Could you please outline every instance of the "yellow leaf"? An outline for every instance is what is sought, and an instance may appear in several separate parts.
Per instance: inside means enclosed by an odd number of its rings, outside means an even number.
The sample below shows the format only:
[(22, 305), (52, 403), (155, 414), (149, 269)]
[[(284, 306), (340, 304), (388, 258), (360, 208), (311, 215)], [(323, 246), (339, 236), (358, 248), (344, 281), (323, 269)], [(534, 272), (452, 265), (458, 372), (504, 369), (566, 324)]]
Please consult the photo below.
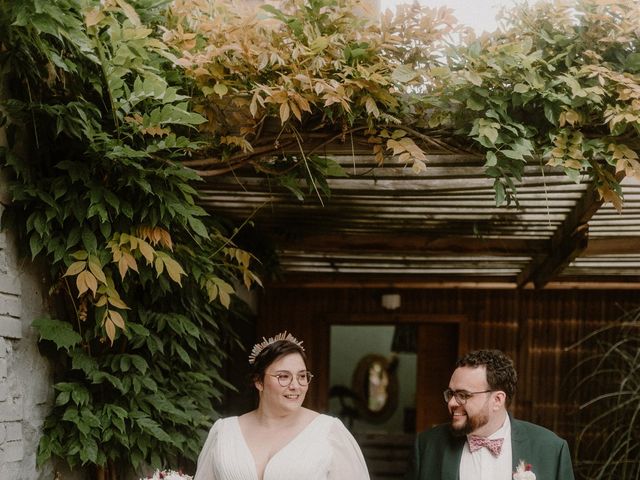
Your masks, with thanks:
[(387, 142), (387, 148), (393, 150), (393, 155), (398, 155), (406, 151), (405, 147), (399, 142), (397, 140), (389, 139)]
[(155, 267), (157, 274), (157, 276), (159, 276), (163, 273), (164, 269), (164, 264), (163, 259), (159, 256), (158, 256), (155, 261)]
[(95, 304), (96, 307), (102, 307), (106, 305), (107, 303), (107, 299), (106, 295), (101, 295), (98, 300)]
[(77, 278), (77, 283), (80, 291), (80, 285), (83, 288), (82, 293), (84, 293), (88, 289), (92, 291), (95, 296), (97, 289), (97, 280), (95, 276), (87, 270), (85, 270), (79, 274)]
[(108, 338), (109, 338), (111, 344), (112, 346), (115, 339), (115, 337), (116, 329), (114, 324), (113, 323), (110, 319), (106, 319), (104, 323), (105, 330)]
[(138, 270), (137, 263), (135, 259), (131, 254), (127, 252), (123, 252), (123, 257), (128, 267), (137, 272), (138, 272)]
[(412, 158), (410, 153), (406, 152), (404, 152), (398, 157), (398, 161), (401, 163), (408, 163)]
[(86, 268), (86, 263), (88, 262), (82, 261), (78, 261), (71, 264), (66, 271), (63, 276), (71, 276), (76, 275), (82, 271)]
[(154, 254), (155, 250), (151, 246), (150, 244), (142, 240), (138, 240), (138, 248), (141, 253), (145, 259), (146, 259), (148, 264), (152, 264), (154, 258)]
[(622, 200), (618, 194), (614, 190), (610, 189), (608, 185), (605, 184), (598, 187), (598, 191), (602, 199), (606, 202), (611, 202), (616, 209), (619, 213), (622, 211)]
[(241, 254), (239, 259), (241, 264), (246, 267), (248, 267), (250, 263), (251, 259), (251, 256), (249, 252), (242, 250), (241, 249)]
[(403, 137), (399, 143), (404, 146), (405, 150), (411, 154), (414, 158), (425, 161), (426, 157), (424, 153), (414, 142), (410, 137)]
[(307, 99), (301, 96), (296, 94), (294, 98), (300, 110), (310, 112), (312, 111), (309, 103)]
[(122, 279), (124, 279), (125, 276), (128, 269), (127, 261), (123, 256), (118, 262), (118, 269)]
[(111, 296), (108, 299), (109, 304), (117, 308), (124, 309), (129, 309), (129, 308), (119, 297), (115, 297)]
[(157, 228), (160, 233), (160, 244), (165, 247), (171, 250), (173, 249), (172, 241), (170, 233), (166, 230), (165, 229)]
[(420, 160), (416, 159), (415, 159), (413, 164), (412, 166), (412, 170), (415, 174), (419, 174), (425, 171), (426, 171), (426, 167), (425, 163)]
[(258, 63), (257, 67), (258, 71), (263, 70), (269, 63), (269, 56), (267, 52), (263, 52), (259, 55), (258, 59)]
[(280, 106), (279, 116), (280, 114), (281, 123), (283, 124), (286, 122), (289, 117), (290, 113), (290, 108), (288, 103), (282, 103)]
[(250, 110), (251, 116), (255, 118), (257, 115), (258, 108), (257, 101), (257, 91), (253, 96), (250, 105)]
[(209, 281), (207, 281), (206, 288), (208, 294), (209, 300), (210, 301), (212, 302), (217, 298), (218, 294), (218, 288), (213, 282)]
[(219, 293), (220, 301), (223, 306), (228, 309), (230, 305), (230, 295), (224, 291), (220, 290)]
[(113, 262), (118, 262), (121, 260), (122, 256), (122, 251), (118, 249), (118, 247), (114, 245), (109, 245), (112, 250), (112, 258)]
[(568, 159), (562, 163), (565, 168), (575, 169), (576, 170), (580, 170), (582, 167), (582, 163), (579, 161), (575, 159)]
[(120, 313), (116, 311), (110, 310), (109, 313), (109, 317), (113, 324), (123, 330), (125, 330), (125, 323), (124, 319)]
[(628, 158), (622, 158), (617, 161), (616, 166), (616, 172), (624, 171), (626, 176), (635, 177), (640, 179), (640, 162), (634, 159)]
[(116, 0), (116, 2), (120, 7), (126, 16), (133, 25), (137, 26), (141, 25), (141, 23), (138, 15), (134, 8), (124, 0)]
[(82, 296), (88, 289), (89, 288), (86, 282), (86, 277), (83, 273), (89, 273), (85, 270), (79, 274), (76, 278), (76, 286), (78, 290), (78, 297)]
[(186, 274), (178, 262), (172, 258), (167, 256), (163, 260), (167, 270), (167, 272), (172, 280), (177, 283), (181, 285), (181, 276)]
[(365, 107), (368, 114), (372, 115), (376, 118), (378, 118), (380, 114), (379, 110), (375, 101), (372, 97), (367, 97), (367, 99), (365, 103)]
[(292, 101), (289, 105), (290, 108), (294, 115), (297, 119), (299, 121), (301, 121), (301, 113), (297, 105), (293, 102)]
[(633, 159), (638, 159), (638, 154), (634, 151), (624, 144), (609, 144), (608, 151), (612, 152), (612, 157), (615, 159), (620, 159), (624, 158)]
[(373, 152), (375, 156), (376, 163), (379, 165), (383, 165), (384, 161), (384, 153), (382, 145), (374, 145), (373, 150)]
[(99, 8), (97, 7), (85, 13), (85, 23), (86, 27), (91, 27), (96, 25), (100, 23), (105, 17), (104, 12)]
[(106, 283), (106, 278), (99, 261), (95, 256), (90, 256), (88, 262), (89, 269), (93, 274), (97, 280), (103, 283)]

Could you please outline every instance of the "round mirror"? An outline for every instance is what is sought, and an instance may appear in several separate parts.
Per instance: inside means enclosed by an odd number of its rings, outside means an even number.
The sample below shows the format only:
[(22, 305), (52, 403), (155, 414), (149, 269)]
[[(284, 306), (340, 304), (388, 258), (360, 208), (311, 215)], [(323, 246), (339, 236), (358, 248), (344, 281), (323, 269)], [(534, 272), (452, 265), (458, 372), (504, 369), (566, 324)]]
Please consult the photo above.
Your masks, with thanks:
[(360, 418), (373, 423), (382, 423), (391, 417), (397, 407), (398, 401), (398, 382), (396, 374), (397, 358), (391, 361), (382, 355), (374, 354), (368, 354), (359, 361), (353, 374), (352, 387), (357, 396), (356, 405)]

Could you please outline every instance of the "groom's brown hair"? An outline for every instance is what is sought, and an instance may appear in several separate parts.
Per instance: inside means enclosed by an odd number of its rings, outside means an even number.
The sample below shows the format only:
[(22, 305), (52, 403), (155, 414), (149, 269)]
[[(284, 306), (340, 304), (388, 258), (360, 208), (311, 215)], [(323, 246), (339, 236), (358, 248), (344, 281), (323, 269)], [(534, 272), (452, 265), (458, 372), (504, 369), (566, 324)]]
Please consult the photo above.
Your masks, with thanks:
[(512, 359), (499, 350), (477, 350), (468, 353), (456, 362), (456, 367), (477, 367), (484, 366), (486, 370), (486, 376), (488, 385), (491, 390), (498, 391), (504, 391), (506, 395), (506, 406), (509, 406), (516, 392), (517, 378), (517, 374)]

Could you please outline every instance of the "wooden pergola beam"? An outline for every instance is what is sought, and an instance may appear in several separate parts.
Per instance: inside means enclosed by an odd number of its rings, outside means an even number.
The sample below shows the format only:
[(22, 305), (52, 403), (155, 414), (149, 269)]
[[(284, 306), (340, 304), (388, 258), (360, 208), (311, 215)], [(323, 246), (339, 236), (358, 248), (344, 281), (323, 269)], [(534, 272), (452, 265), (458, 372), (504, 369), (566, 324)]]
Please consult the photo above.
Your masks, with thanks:
[(587, 248), (588, 242), (588, 222), (604, 203), (598, 196), (595, 187), (588, 188), (549, 241), (546, 254), (535, 256), (531, 262), (517, 277), (517, 287), (523, 287), (532, 281), (536, 288), (542, 288), (573, 260)]
[(295, 236), (275, 236), (276, 244), (286, 245), (287, 250), (300, 251), (329, 252), (347, 252), (351, 251), (375, 253), (401, 252), (405, 254), (418, 253), (422, 255), (482, 255), (511, 256), (528, 256), (544, 253), (548, 243), (544, 240), (526, 239), (474, 238), (466, 236), (453, 236), (441, 237), (413, 234), (378, 234), (372, 235), (338, 234), (303, 234)]
[(619, 236), (611, 238), (590, 238), (587, 247), (582, 254), (583, 257), (592, 257), (606, 255), (625, 255), (640, 254), (640, 236)]

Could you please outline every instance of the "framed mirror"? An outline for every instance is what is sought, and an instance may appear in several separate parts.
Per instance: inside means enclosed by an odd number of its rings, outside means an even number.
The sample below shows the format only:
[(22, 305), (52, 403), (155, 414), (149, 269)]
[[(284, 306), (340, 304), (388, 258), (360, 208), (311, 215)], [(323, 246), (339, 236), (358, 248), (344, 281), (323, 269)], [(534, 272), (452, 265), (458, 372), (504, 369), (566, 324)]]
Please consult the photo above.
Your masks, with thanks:
[(398, 405), (398, 381), (396, 373), (397, 358), (390, 359), (378, 354), (368, 354), (361, 358), (354, 371), (352, 378), (352, 389), (356, 395), (356, 407), (360, 418), (371, 423), (383, 423), (392, 416)]

